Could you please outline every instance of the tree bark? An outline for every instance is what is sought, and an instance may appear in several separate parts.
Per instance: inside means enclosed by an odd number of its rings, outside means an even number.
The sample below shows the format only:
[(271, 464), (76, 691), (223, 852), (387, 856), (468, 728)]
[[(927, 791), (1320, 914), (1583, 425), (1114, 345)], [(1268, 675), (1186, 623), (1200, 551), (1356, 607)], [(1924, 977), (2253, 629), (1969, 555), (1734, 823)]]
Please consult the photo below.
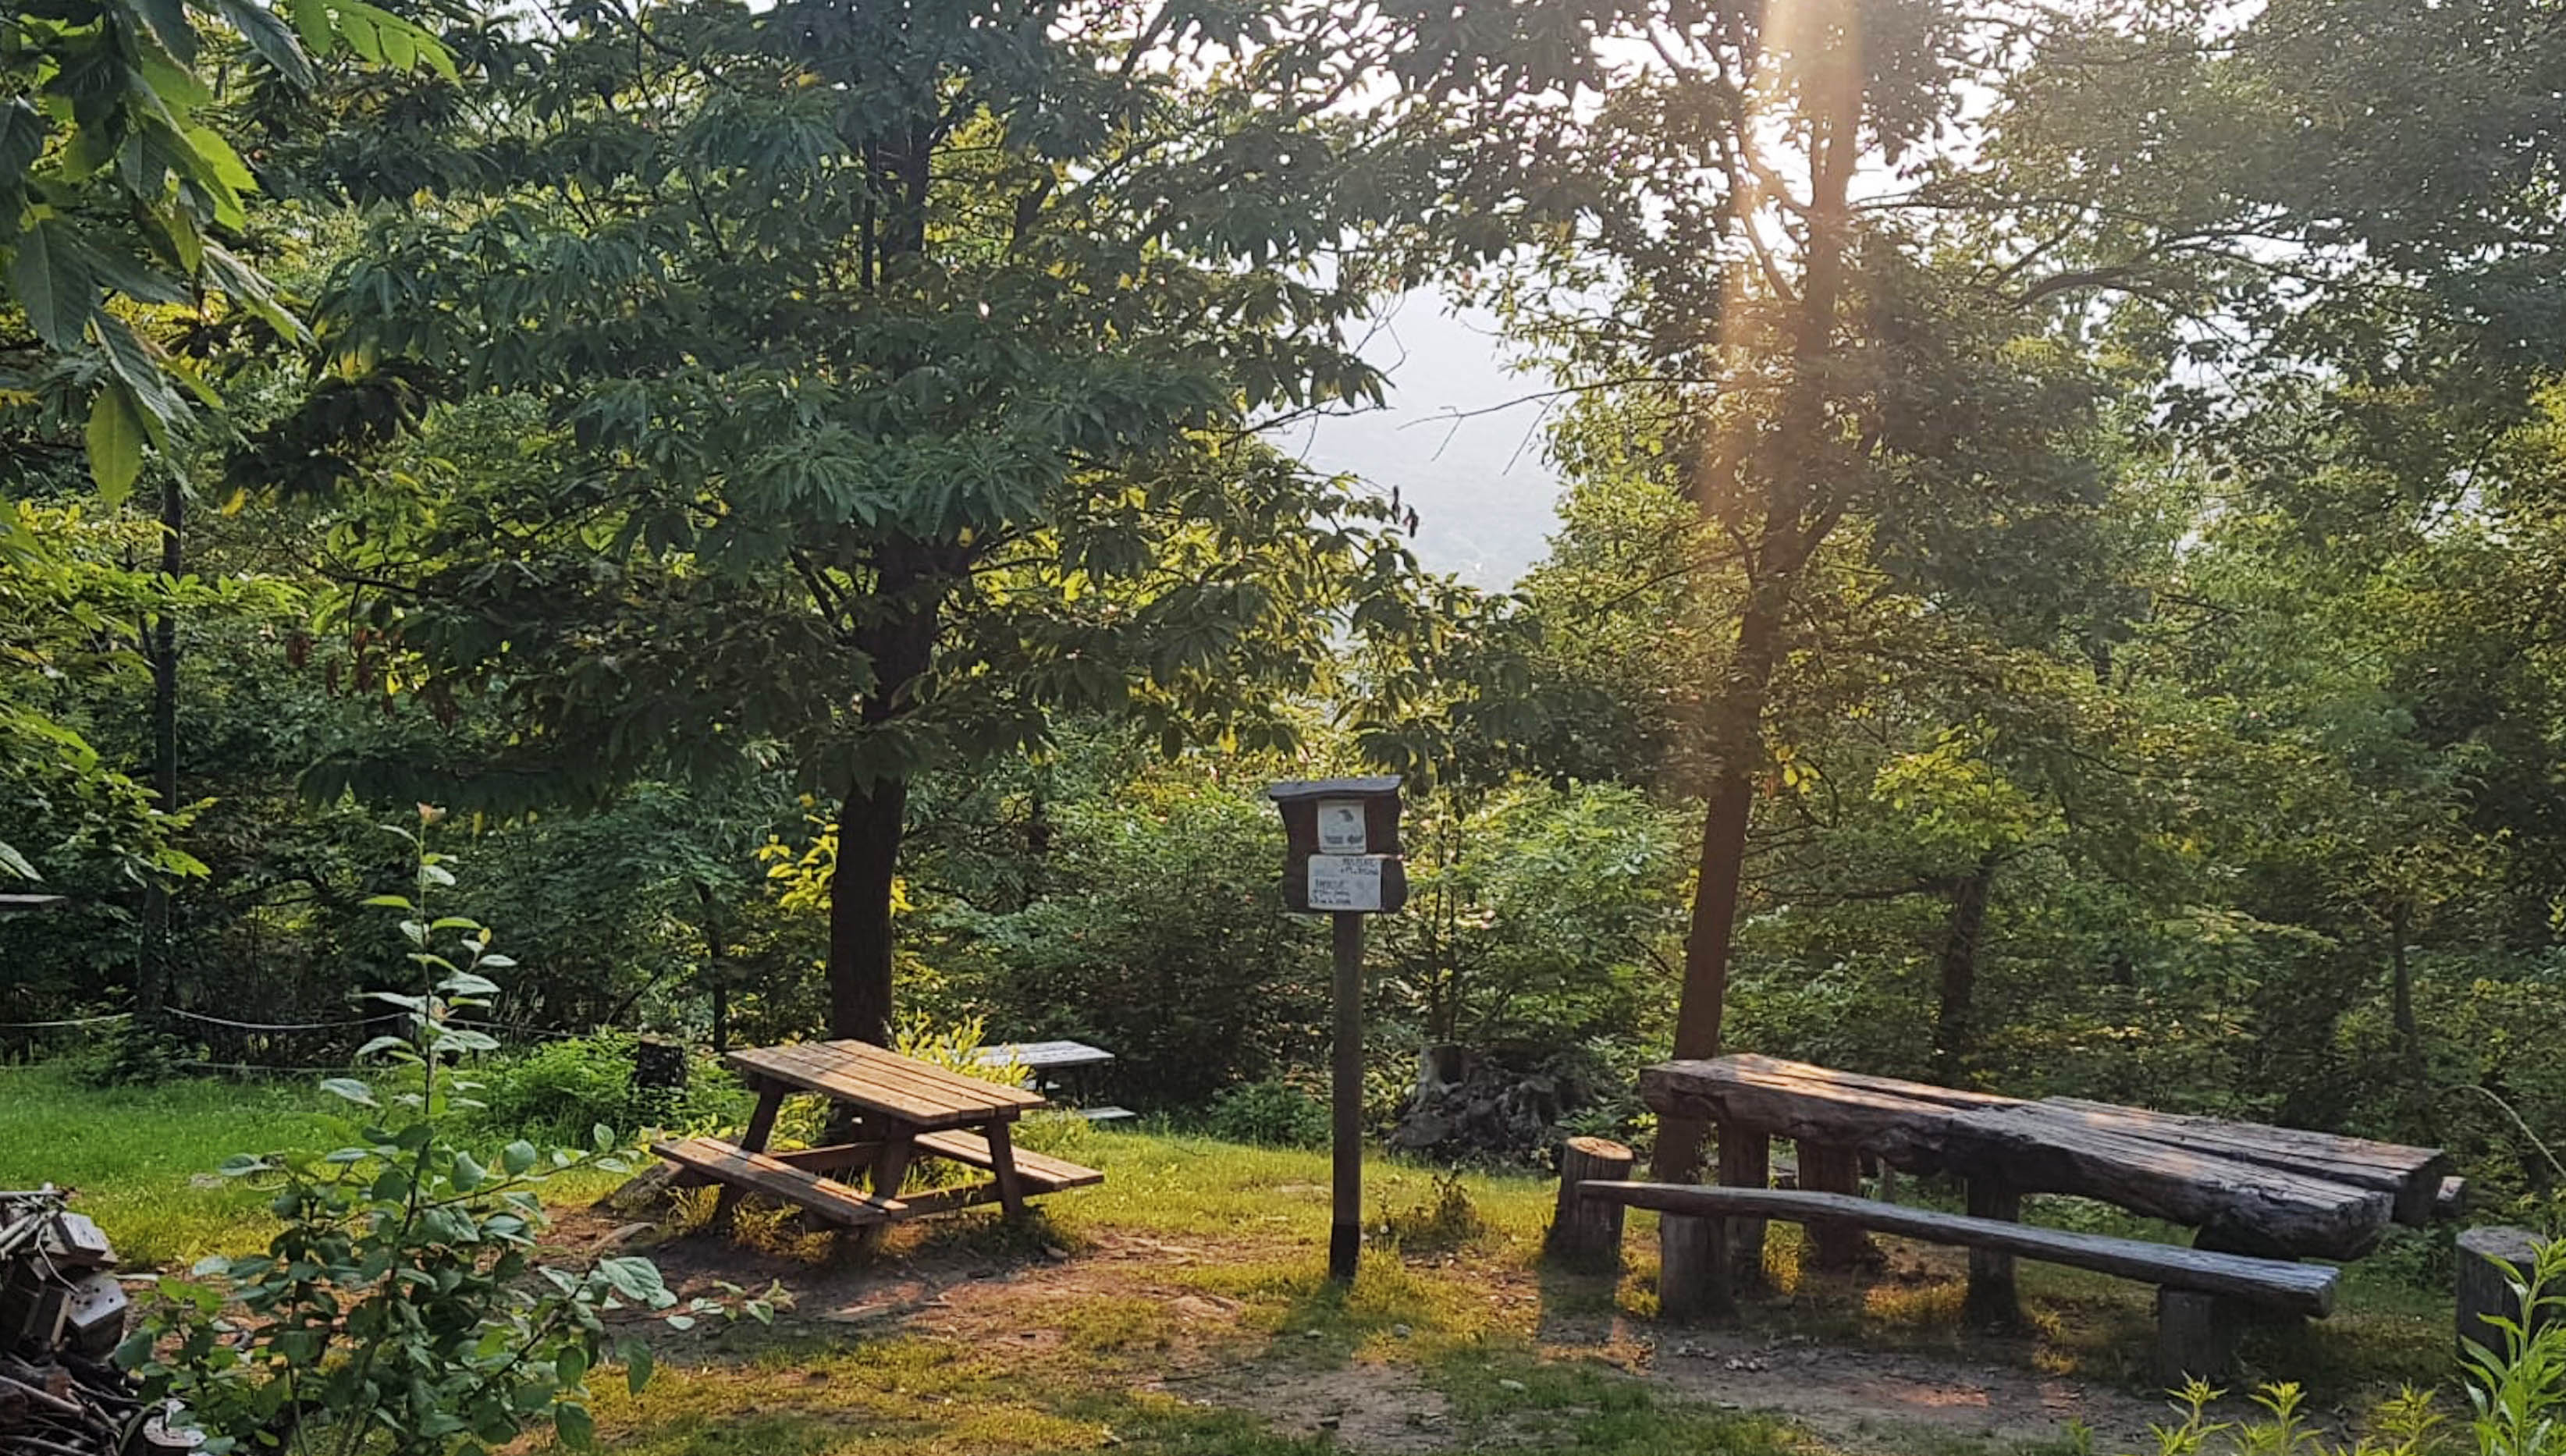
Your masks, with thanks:
[[(1834, 354), (1851, 222), (1849, 188), (1859, 150), (1862, 76), (1849, 19), (1825, 56), (1813, 60), (1802, 103), (1808, 126), (1811, 183), (1792, 347), (1793, 364), (1770, 441), (1731, 453), (1769, 458), (1762, 527), (1748, 566), (1750, 590), (1726, 675), (1709, 710), (1710, 746), (1718, 763), (1705, 812), (1673, 1048), (1677, 1060), (1708, 1059), (1720, 1054), (1725, 998), (1756, 780), (1765, 762), (1762, 721), (1783, 649), (1784, 623), (1808, 561), (1835, 523), (1836, 511), (1820, 500), (1830, 391), (1828, 364)], [(1688, 1180), (1699, 1167), (1705, 1126), (1696, 1120), (1662, 1121), (1653, 1153), (1653, 1173), (1662, 1180)]]
[(2402, 899), (2395, 904), (2390, 916), (2392, 1017), (2397, 1038), (2409, 1119), (2429, 1141), (2433, 1120), (2429, 1073), (2414, 1001), (2414, 983), (2409, 951), (2411, 928), (2411, 903)]
[(1992, 849), (1981, 857), (1971, 872), (1954, 883), (1949, 914), (1939, 956), (1939, 994), (1935, 1032), (1933, 1064), (1937, 1078), (1947, 1083), (1955, 1082), (1974, 1043), (1972, 1018), (1978, 959), (1992, 883), (2000, 861)]
[[(178, 805), (178, 748), (177, 721), (178, 675), (177, 626), (175, 610), (164, 605), (155, 616), (150, 629), (148, 654), (152, 673), (151, 729), (154, 793), (161, 813), (173, 813)], [(144, 885), (143, 928), (135, 986), (133, 1026), (145, 1030), (158, 1028), (171, 991), (173, 950), (171, 885), (166, 874), (154, 870)], [(173, 472), (164, 479), (159, 514), (161, 529), (160, 569), (164, 589), (173, 588), (183, 569), (184, 498), (181, 483)]]
[[(832, 1036), (888, 1046), (893, 1018), (895, 933), (892, 911), (898, 856), (903, 838), (908, 779), (906, 772), (858, 773), (846, 791), (839, 815), (837, 855), (831, 878), (829, 974)], [(914, 704), (916, 687), (931, 665), (945, 588), (923, 546), (908, 541), (887, 545), (879, 592), (881, 616), (857, 632), (858, 645), (872, 664), (874, 679), (863, 700), (860, 721), (869, 734), (906, 715)]]

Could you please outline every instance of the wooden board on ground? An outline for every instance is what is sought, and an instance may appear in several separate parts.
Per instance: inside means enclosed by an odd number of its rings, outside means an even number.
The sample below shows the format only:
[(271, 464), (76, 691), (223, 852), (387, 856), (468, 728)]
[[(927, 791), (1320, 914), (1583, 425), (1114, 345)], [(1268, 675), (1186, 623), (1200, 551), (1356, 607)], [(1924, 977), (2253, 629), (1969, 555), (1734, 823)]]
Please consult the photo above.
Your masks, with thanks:
[(2058, 1230), (1913, 1208), (1845, 1195), (1781, 1190), (1607, 1181), (1581, 1183), (1580, 1195), (1685, 1216), (1831, 1221), (1924, 1241), (1996, 1250), (2034, 1259), (2095, 1270), (2178, 1290), (2217, 1295), (2288, 1313), (2319, 1317), (2329, 1314), (2339, 1271), (2326, 1267)]

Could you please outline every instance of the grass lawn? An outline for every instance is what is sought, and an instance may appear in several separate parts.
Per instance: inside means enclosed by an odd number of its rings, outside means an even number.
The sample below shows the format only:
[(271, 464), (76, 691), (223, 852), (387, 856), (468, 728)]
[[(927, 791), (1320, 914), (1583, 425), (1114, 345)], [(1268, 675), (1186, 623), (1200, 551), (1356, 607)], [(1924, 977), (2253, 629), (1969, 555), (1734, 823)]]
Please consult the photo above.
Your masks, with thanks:
[[(784, 1283), (796, 1305), (776, 1329), (708, 1327), (665, 1341), (658, 1378), (638, 1397), (599, 1381), (600, 1435), (644, 1456), (834, 1456), (838, 1453), (1284, 1453), (1502, 1450), (1616, 1453), (2016, 1452), (2078, 1449), (2072, 1421), (2093, 1426), (2095, 1450), (2150, 1450), (2144, 1424), (2162, 1409), (2145, 1376), (2151, 1292), (2123, 1281), (2026, 1263), (2027, 1335), (1998, 1339), (1959, 1326), (1959, 1255), (1897, 1244), (1887, 1267), (1861, 1279), (1802, 1277), (1796, 1231), (1777, 1225), (1769, 1242), (1776, 1289), (1734, 1327), (1684, 1332), (1655, 1322), (1653, 1230), (1636, 1219), (1621, 1278), (1558, 1276), (1536, 1259), (1554, 1188), (1539, 1178), (1470, 1175), (1449, 1186), (1421, 1168), (1377, 1160), (1367, 1170), (1374, 1246), (1350, 1291), (1325, 1282), (1326, 1156), (1063, 1121), (1027, 1125), (1025, 1141), (1105, 1169), (1104, 1185), (1050, 1197), (1030, 1230), (977, 1213), (897, 1229), (878, 1256), (834, 1255), (779, 1214), (747, 1219), (740, 1241), (688, 1235), (649, 1249), (676, 1282)], [(52, 1070), (0, 1070), (0, 1186), (71, 1183), (131, 1265), (182, 1266), (208, 1251), (254, 1248), (269, 1228), (259, 1194), (208, 1175), (231, 1152), (339, 1144), (335, 1099), (299, 1086), (203, 1082), (98, 1092)], [(2357, 1267), (2337, 1317), (2249, 1343), (2256, 1374), (2308, 1382), (2316, 1408), (2346, 1423), (2402, 1381), (2446, 1385), (2447, 1297)], [(594, 1247), (624, 1220), (584, 1209), (613, 1179), (557, 1183), (566, 1253)]]

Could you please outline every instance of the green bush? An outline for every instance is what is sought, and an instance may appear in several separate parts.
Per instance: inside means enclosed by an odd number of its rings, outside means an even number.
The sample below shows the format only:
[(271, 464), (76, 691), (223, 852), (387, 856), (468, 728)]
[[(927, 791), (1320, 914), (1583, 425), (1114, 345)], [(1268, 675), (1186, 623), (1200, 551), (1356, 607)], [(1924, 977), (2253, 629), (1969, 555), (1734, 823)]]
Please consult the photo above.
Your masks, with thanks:
[(1301, 1089), (1280, 1081), (1262, 1081), (1229, 1088), (1212, 1098), (1207, 1115), (1207, 1130), (1214, 1136), (1230, 1141), (1286, 1147), (1319, 1147), (1330, 1141), (1331, 1119), (1329, 1104)]
[(635, 1035), (611, 1031), (556, 1041), (483, 1067), (475, 1121), (490, 1130), (584, 1140), (592, 1127), (602, 1124), (628, 1136), (649, 1126), (691, 1132), (745, 1119), (749, 1098), (738, 1081), (710, 1059), (693, 1059), (684, 1089), (640, 1089), (634, 1085)]

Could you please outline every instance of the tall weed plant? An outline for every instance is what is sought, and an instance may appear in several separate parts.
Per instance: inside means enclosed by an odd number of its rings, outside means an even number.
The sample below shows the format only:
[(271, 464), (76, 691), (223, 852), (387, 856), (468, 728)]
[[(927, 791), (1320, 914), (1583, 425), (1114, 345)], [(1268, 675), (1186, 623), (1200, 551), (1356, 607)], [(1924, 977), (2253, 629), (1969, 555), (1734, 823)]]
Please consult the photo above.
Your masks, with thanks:
[(2494, 1343), (2464, 1342), (2461, 1357), (2471, 1417), (2459, 1428), (2435, 1409), (2431, 1394), (2410, 1387), (2378, 1407), (2369, 1430), (2348, 1447), (2328, 1440), (2302, 1416), (2303, 1393), (2296, 1384), (2266, 1384), (2252, 1398), (2256, 1413), (2238, 1422), (2213, 1421), (2207, 1412), (2223, 1393), (2197, 1380), (2176, 1393), (2177, 1421), (2154, 1427), (2157, 1456), (2566, 1456), (2566, 1240), (2542, 1243), (2526, 1276), (2508, 1279), (2520, 1316), (2491, 1316)]
[(637, 1392), (652, 1372), (649, 1346), (631, 1331), (640, 1319), (682, 1328), (703, 1313), (772, 1314), (767, 1300), (680, 1303), (647, 1258), (553, 1259), (537, 1248), (548, 1221), (539, 1192), (549, 1174), (578, 1167), (620, 1168), (609, 1129), (598, 1126), (587, 1147), (543, 1149), (521, 1138), (491, 1151), (463, 1140), (477, 1088), (454, 1069), (460, 1059), (497, 1050), (489, 1035), (454, 1023), (498, 993), (490, 973), (514, 967), (481, 924), (429, 908), (455, 877), (422, 838), (441, 813), (422, 806), (418, 831), (393, 827), (415, 856), (411, 890), (369, 901), (394, 913), (414, 980), (408, 988), (372, 993), (405, 1019), (407, 1033), (377, 1038), (360, 1055), (385, 1069), (378, 1079), (330, 1078), (322, 1087), (354, 1107), (346, 1143), (332, 1150), (241, 1154), (226, 1161), (223, 1174), (272, 1188), (271, 1210), (283, 1226), (260, 1255), (206, 1259), (188, 1279), (162, 1279), (146, 1319), (116, 1354), (153, 1400), (174, 1399), (209, 1456), (244, 1450), (323, 1456), (478, 1456), (546, 1426), (571, 1448), (593, 1444), (588, 1376), (613, 1363)]

